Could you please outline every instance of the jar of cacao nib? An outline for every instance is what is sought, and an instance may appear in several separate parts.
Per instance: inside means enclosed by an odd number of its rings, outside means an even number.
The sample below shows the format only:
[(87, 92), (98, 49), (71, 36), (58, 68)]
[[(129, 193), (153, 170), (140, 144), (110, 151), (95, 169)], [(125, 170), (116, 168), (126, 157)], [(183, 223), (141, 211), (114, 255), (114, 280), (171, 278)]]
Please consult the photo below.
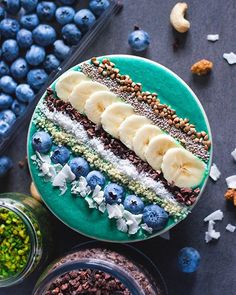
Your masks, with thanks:
[(52, 248), (50, 226), (49, 227), (50, 218), (47, 211), (43, 206), (43, 205), (31, 197), (17, 193), (5, 193), (0, 195), (0, 287), (8, 287), (20, 283), (36, 269), (46, 263)]
[(167, 291), (166, 286), (159, 272), (149, 259), (133, 247), (124, 245), (110, 245), (100, 242), (89, 242), (76, 247), (73, 252), (67, 254), (51, 264), (41, 276), (37, 283), (33, 295), (77, 295), (81, 294), (92, 295), (167, 295)]

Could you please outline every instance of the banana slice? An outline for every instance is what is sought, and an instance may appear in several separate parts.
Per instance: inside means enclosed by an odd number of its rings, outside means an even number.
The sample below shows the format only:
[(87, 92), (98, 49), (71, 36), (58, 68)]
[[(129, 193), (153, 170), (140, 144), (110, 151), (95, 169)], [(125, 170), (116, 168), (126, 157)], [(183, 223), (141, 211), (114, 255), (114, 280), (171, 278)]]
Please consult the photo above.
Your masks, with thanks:
[(135, 152), (137, 156), (138, 156), (143, 160), (145, 161), (146, 160), (145, 155), (147, 148), (152, 138), (156, 136), (161, 134), (162, 132), (160, 128), (154, 125), (150, 124), (146, 125), (145, 125), (139, 129), (138, 130), (135, 135), (133, 141), (134, 152)]
[(85, 113), (89, 120), (98, 125), (101, 124), (101, 116), (107, 107), (113, 103), (118, 101), (118, 97), (113, 93), (109, 91), (99, 91), (94, 93), (86, 100), (86, 101), (84, 109)]
[(133, 140), (137, 130), (146, 124), (150, 124), (151, 122), (150, 120), (143, 116), (137, 115), (132, 115), (128, 117), (121, 123), (121, 124), (118, 130), (120, 139), (128, 148), (133, 149)]
[(64, 101), (68, 103), (69, 97), (74, 87), (81, 82), (89, 79), (87, 76), (80, 72), (71, 70), (65, 73), (60, 77), (55, 86), (55, 89), (58, 97)]
[(119, 138), (119, 134), (118, 129), (123, 121), (129, 116), (133, 115), (134, 111), (132, 106), (123, 102), (115, 102), (117, 103), (113, 103), (105, 109), (101, 116), (101, 122), (104, 130), (114, 137), (115, 138)]
[(172, 182), (179, 187), (194, 187), (200, 184), (204, 176), (206, 167), (204, 163), (190, 152), (182, 148), (172, 148), (167, 151), (163, 158), (162, 168), (163, 174), (166, 180), (171, 183)]
[(147, 148), (145, 153), (145, 157), (150, 166), (154, 169), (158, 171), (160, 171), (163, 159), (163, 157), (165, 154), (170, 148), (179, 147), (178, 143), (170, 136), (165, 134), (162, 134), (152, 138)]
[(109, 90), (106, 86), (100, 83), (92, 81), (84, 81), (82, 82), (74, 88), (69, 98), (69, 100), (72, 106), (81, 113), (83, 114), (86, 101), (93, 93), (100, 91)]

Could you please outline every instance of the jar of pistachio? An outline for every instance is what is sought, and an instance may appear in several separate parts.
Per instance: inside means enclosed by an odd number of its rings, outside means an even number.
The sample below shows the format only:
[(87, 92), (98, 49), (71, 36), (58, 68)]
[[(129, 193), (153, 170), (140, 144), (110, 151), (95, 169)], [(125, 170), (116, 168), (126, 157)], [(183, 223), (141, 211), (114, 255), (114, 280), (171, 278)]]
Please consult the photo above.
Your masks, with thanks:
[(37, 201), (31, 197), (22, 194), (14, 193), (5, 193), (0, 195), (0, 288), (14, 285), (23, 281), (26, 277), (32, 273), (35, 268), (42, 266), (46, 263), (51, 251), (52, 246), (50, 228), (50, 218), (46, 209)]

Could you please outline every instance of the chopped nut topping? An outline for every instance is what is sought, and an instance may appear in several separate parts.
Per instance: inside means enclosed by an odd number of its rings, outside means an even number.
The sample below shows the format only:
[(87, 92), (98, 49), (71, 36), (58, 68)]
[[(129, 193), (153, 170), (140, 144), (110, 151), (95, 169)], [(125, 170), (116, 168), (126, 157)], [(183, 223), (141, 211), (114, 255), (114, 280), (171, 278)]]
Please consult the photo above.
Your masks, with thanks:
[(200, 75), (204, 75), (211, 71), (211, 70), (213, 67), (213, 63), (210, 61), (203, 59), (199, 61), (192, 65), (191, 70), (192, 73), (195, 74)]
[(225, 195), (225, 199), (228, 200), (233, 201), (235, 207), (236, 205), (236, 189), (230, 189), (230, 188), (226, 191)]

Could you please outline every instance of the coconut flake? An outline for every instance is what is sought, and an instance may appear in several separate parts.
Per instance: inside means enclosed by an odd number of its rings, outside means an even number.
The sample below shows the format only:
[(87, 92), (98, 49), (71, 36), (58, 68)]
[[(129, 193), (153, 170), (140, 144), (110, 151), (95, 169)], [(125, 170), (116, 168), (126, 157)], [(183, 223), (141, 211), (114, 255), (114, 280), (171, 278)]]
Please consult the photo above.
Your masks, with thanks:
[(228, 188), (235, 189), (236, 189), (236, 175), (232, 175), (232, 176), (226, 178), (226, 181)]
[(231, 225), (233, 224), (229, 224), (226, 226), (226, 230), (232, 233), (236, 230), (236, 226)]
[(222, 220), (224, 216), (222, 211), (221, 210), (218, 210), (214, 211), (214, 212), (210, 214), (206, 217), (204, 219), (205, 222), (209, 221), (213, 221)]
[(208, 34), (207, 36), (207, 40), (213, 42), (214, 42), (218, 40), (219, 40), (219, 34)]
[(118, 230), (126, 233), (128, 231), (128, 227), (124, 218), (119, 218), (121, 219), (117, 219), (116, 223), (117, 227)]
[(98, 210), (103, 213), (106, 211), (106, 206), (105, 202), (103, 202), (98, 206)]
[(121, 205), (116, 204), (112, 205), (108, 204), (106, 206), (108, 213), (109, 220), (110, 219), (114, 218), (117, 219), (122, 218), (124, 213), (124, 209), (123, 205), (119, 204)]
[(86, 198), (85, 196), (85, 200), (88, 204), (90, 209), (91, 208), (97, 208), (97, 204), (93, 201), (93, 199), (87, 196)]
[(31, 160), (34, 161), (36, 161), (37, 157), (35, 154), (31, 156)]
[(232, 52), (228, 53), (224, 53), (223, 55), (223, 58), (227, 60), (227, 62), (231, 65), (236, 63), (236, 54)]
[(236, 161), (236, 147), (231, 153), (232, 156), (235, 161)]
[(216, 165), (216, 164), (213, 163), (212, 167), (211, 165), (210, 173), (210, 177), (215, 181), (217, 181), (219, 178), (221, 174), (221, 173)]
[(205, 234), (205, 239), (206, 243), (210, 242), (213, 239), (219, 239), (220, 237), (220, 232), (216, 232), (214, 228), (215, 222), (212, 220), (211, 219), (208, 223), (208, 230)]
[(126, 225), (127, 224), (129, 229), (128, 232), (128, 233), (132, 235), (137, 233), (137, 232), (140, 228), (139, 224), (141, 223), (143, 214), (136, 214), (138, 215), (133, 214), (130, 212), (126, 210), (124, 210), (124, 216), (123, 216), (126, 221)]
[(104, 193), (105, 192), (101, 191), (101, 187), (98, 185), (97, 184), (94, 190), (92, 195), (92, 199), (99, 205), (103, 202), (104, 202)]
[(145, 223), (141, 224), (140, 226), (142, 229), (150, 234), (152, 234), (153, 230), (151, 227), (147, 227), (149, 226)]

